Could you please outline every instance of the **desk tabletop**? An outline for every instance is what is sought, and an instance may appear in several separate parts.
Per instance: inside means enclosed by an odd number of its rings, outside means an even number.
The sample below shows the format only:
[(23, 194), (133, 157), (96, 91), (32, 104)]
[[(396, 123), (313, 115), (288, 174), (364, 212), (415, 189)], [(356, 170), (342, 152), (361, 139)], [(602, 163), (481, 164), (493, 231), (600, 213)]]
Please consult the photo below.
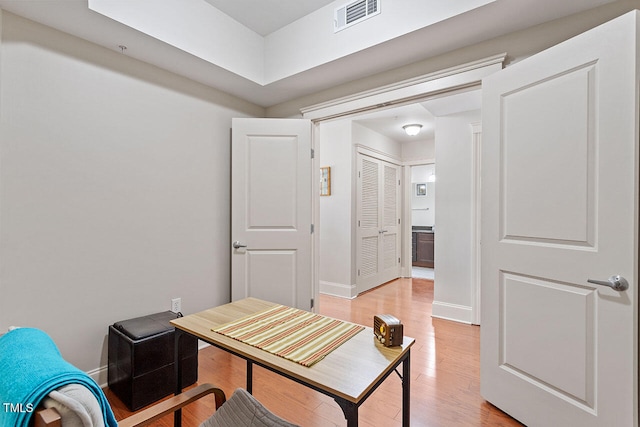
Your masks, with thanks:
[(416, 340), (405, 336), (401, 346), (385, 347), (375, 339), (372, 328), (367, 327), (328, 355), (321, 361), (310, 367), (306, 367), (296, 363), (215, 332), (210, 329), (272, 307), (277, 304), (253, 298), (247, 298), (170, 321), (174, 326), (214, 345), (242, 356), (255, 362), (263, 364), (281, 373), (285, 374), (351, 402), (358, 404), (364, 399), (369, 391), (409, 350)]

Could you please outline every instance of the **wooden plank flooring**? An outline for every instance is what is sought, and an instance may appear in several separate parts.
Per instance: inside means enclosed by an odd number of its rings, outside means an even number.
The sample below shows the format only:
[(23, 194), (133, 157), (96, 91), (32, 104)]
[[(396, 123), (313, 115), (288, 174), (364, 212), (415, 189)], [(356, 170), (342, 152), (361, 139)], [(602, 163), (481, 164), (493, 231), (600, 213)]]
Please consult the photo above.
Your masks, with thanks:
[[(433, 282), (425, 279), (399, 279), (350, 300), (322, 295), (320, 299), (320, 314), (370, 326), (375, 314), (392, 314), (401, 319), (405, 334), (416, 339), (411, 356), (411, 425), (423, 427), (482, 426), (521, 426), (521, 424), (482, 399), (479, 392), (479, 327), (432, 318)], [(332, 399), (258, 367), (254, 367), (254, 396), (273, 412), (286, 419), (305, 427), (329, 427), (346, 425), (342, 412)], [(359, 409), (361, 427), (390, 427), (401, 426), (401, 379), (392, 374)], [(199, 351), (199, 383), (210, 382), (222, 388), (229, 397), (236, 388), (245, 386), (245, 361), (212, 347)], [(213, 399), (205, 398), (183, 411), (183, 423), (185, 427), (197, 426), (214, 411)], [(132, 413), (107, 388), (106, 393), (118, 421)], [(173, 418), (167, 417), (154, 425), (171, 427)]]

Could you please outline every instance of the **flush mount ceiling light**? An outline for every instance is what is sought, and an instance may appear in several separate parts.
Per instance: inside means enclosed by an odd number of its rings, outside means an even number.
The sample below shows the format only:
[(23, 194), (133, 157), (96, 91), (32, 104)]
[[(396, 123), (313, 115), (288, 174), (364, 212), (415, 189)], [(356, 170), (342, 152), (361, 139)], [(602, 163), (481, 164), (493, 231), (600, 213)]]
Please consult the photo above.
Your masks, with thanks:
[(407, 135), (412, 136), (413, 136), (417, 135), (420, 131), (422, 127), (422, 125), (418, 124), (408, 124), (403, 126), (403, 128), (407, 134)]

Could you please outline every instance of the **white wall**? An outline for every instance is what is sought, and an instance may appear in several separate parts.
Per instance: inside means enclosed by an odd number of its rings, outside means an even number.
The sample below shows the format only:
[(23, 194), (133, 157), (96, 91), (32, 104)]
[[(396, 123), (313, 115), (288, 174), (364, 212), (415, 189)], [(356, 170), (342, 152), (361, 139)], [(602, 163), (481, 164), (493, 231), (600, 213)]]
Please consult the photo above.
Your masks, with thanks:
[[(381, 13), (344, 31), (333, 33), (334, 10), (347, 4), (348, 0), (338, 0), (268, 35), (265, 39), (265, 82), (272, 82), (308, 69), (314, 68), (348, 55), (355, 54), (370, 47), (449, 19), (459, 14), (492, 2), (494, 0), (460, 0), (453, 2), (446, 0), (439, 0), (427, 2), (420, 0), (387, 1), (381, 6)], [(313, 54), (309, 54), (309, 46), (313, 46)]]
[(481, 117), (479, 110), (436, 118), (436, 135), (435, 142), (437, 162), (437, 179), (436, 204), (437, 208), (435, 216), (436, 229), (435, 260), (436, 269), (433, 310), (433, 316), (471, 322), (471, 303), (472, 263), (471, 256), (473, 244), (471, 227), (474, 209), (472, 197), (472, 131), (471, 124), (479, 121)]
[(89, 0), (88, 5), (91, 10), (97, 12), (188, 53), (255, 82), (264, 83), (264, 38), (204, 1), (165, 0), (161, 1), (135, 1)]
[(626, 12), (640, 7), (640, 0), (617, 0), (597, 8), (498, 37), (469, 46), (451, 51), (447, 51), (424, 60), (391, 70), (374, 74), (368, 77), (349, 82), (286, 102), (268, 107), (267, 117), (298, 117), (302, 108), (391, 84), (404, 80), (453, 67), (503, 52), (507, 53), (506, 65), (516, 62), (623, 14)]
[(183, 313), (192, 313), (229, 300), (230, 260), (230, 126), (232, 117), (263, 116), (263, 109), (146, 64), (5, 12), (2, 16), (2, 35), (0, 50), (0, 331), (14, 325), (41, 327), (55, 339), (64, 357), (81, 369), (93, 372), (106, 365), (107, 326), (115, 321), (170, 309), (170, 298), (181, 297)]
[(363, 146), (394, 158), (400, 161), (402, 157), (402, 144), (368, 128), (354, 121), (352, 124), (352, 134), (353, 144)]
[(402, 160), (405, 162), (411, 162), (418, 161), (422, 162), (426, 161), (433, 162), (435, 158), (435, 141), (432, 137), (431, 139), (423, 139), (421, 140), (402, 142)]
[(351, 296), (354, 284), (352, 270), (352, 238), (353, 210), (352, 187), (351, 183), (353, 178), (354, 168), (351, 124), (351, 120), (339, 120), (320, 124), (320, 166), (331, 166), (331, 196), (320, 197), (320, 226), (319, 230), (320, 248), (320, 289), (324, 293), (342, 296)]
[(320, 198), (320, 292), (349, 298), (357, 296), (355, 269), (355, 247), (356, 183), (355, 178), (357, 145), (399, 159), (401, 155), (401, 144), (349, 119), (320, 123), (320, 166), (331, 166), (331, 196)]

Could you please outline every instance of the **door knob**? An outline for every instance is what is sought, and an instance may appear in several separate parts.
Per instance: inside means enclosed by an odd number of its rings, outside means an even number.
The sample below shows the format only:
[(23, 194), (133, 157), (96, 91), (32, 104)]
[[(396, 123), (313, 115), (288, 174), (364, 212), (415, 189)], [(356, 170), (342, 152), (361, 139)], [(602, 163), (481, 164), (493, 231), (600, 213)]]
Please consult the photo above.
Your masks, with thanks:
[(244, 248), (248, 247), (247, 246), (243, 244), (239, 241), (236, 241), (232, 243), (232, 247), (235, 249)]
[(590, 283), (610, 287), (615, 290), (620, 291), (624, 291), (629, 288), (629, 284), (627, 280), (623, 277), (619, 275), (615, 275), (610, 277), (607, 281), (595, 280), (590, 279), (586, 280)]

